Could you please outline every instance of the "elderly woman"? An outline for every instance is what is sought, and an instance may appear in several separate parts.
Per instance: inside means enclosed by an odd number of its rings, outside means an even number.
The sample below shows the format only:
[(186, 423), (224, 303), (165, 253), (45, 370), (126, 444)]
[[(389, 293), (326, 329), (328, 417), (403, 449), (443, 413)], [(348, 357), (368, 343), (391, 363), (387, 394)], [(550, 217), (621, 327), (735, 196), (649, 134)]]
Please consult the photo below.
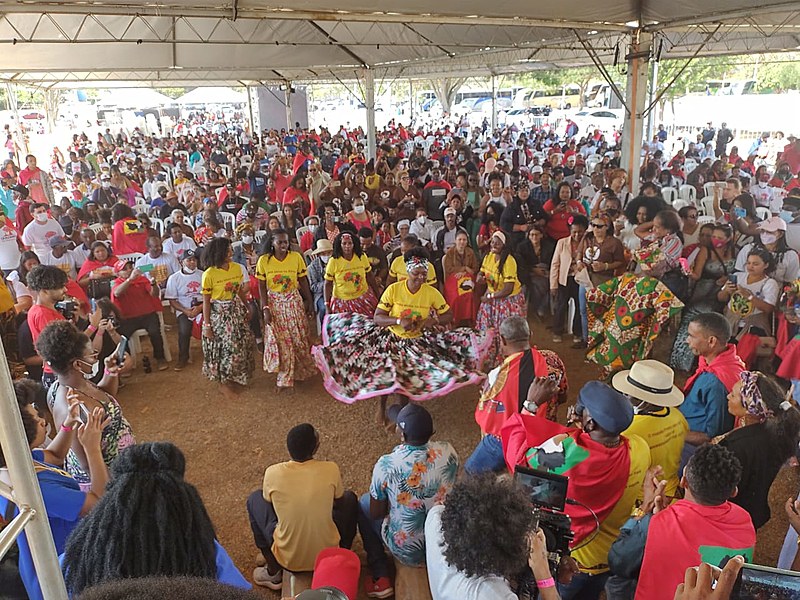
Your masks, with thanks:
[(475, 279), (478, 269), (478, 264), (474, 251), (470, 248), (468, 235), (465, 231), (461, 230), (456, 233), (455, 244), (447, 250), (443, 258), (443, 267), (444, 281), (443, 290), (445, 299), (452, 308), (454, 322), (458, 325), (473, 326), (475, 321), (476, 307), (474, 290), (475, 286)]
[(305, 380), (314, 374), (314, 365), (310, 355), (311, 346), (308, 319), (313, 313), (311, 292), (309, 287), (305, 261), (299, 253), (289, 250), (289, 236), (285, 230), (277, 230), (271, 237), (271, 243), (264, 254), (259, 258), (256, 269), (264, 321), (271, 330), (272, 336), (265, 334), (264, 349), (264, 370), (277, 373), (277, 391), (293, 387), (295, 380)]
[[(101, 366), (97, 353), (88, 337), (68, 321), (53, 321), (43, 329), (37, 341), (37, 350), (58, 377), (48, 390), (48, 404), (52, 413), (54, 425), (59, 430), (73, 423), (71, 406), (77, 399), (91, 415), (97, 408), (103, 411), (104, 423), (100, 445), (105, 464), (109, 466), (123, 449), (135, 443), (132, 428), (123, 415), (121, 406), (115, 398), (119, 383), (119, 370), (116, 353), (111, 353)], [(66, 456), (66, 469), (83, 487), (88, 488), (93, 473), (91, 460), (78, 440), (72, 440), (72, 452)], [(89, 380), (103, 368), (104, 376), (97, 385)]]
[(324, 291), (327, 314), (340, 313), (358, 313), (368, 316), (373, 315), (382, 290), (375, 278), (369, 258), (362, 250), (359, 238), (346, 232), (338, 235), (333, 244), (333, 256), (326, 266)]
[[(404, 256), (409, 277), (388, 286), (383, 293), (373, 318), (356, 313), (330, 314), (324, 324), (323, 345), (313, 347), (313, 355), (323, 375), (325, 387), (334, 398), (346, 403), (368, 398), (382, 397), (384, 408), (387, 395), (398, 394), (410, 400), (421, 401), (447, 394), (454, 390), (480, 381), (483, 377), (480, 368), (494, 332), (483, 336), (465, 328), (446, 330), (439, 328), (452, 322), (452, 311), (438, 290), (425, 283), (429, 266), (428, 252), (419, 247), (409, 250)], [(384, 414), (381, 410), (379, 416), (382, 421)]]
[[(527, 305), (524, 294), (521, 293), (521, 285), (517, 275), (517, 260), (510, 254), (511, 249), (507, 243), (505, 233), (496, 230), (489, 241), (490, 252), (485, 256), (475, 282), (486, 291), (480, 299), (480, 306), (477, 317), (477, 328), (481, 331), (492, 329), (496, 331), (502, 321), (511, 315), (527, 316)], [(494, 368), (502, 359), (499, 336), (496, 336), (487, 357), (486, 368)]]
[(203, 350), (204, 356), (203, 373), (209, 380), (220, 382), (223, 393), (229, 398), (240, 391), (239, 386), (247, 385), (254, 372), (254, 340), (248, 325), (247, 292), (249, 277), (245, 268), (234, 262), (230, 240), (224, 237), (212, 239), (205, 248), (203, 257), (206, 267), (202, 280), (203, 308)]

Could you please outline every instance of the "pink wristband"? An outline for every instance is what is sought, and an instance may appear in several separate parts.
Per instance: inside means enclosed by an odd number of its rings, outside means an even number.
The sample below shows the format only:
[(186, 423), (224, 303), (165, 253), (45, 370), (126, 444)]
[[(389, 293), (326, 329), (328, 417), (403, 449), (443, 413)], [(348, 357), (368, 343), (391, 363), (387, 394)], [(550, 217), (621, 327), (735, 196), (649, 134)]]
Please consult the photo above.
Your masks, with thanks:
[(537, 580), (536, 584), (538, 589), (541, 589), (555, 587), (555, 581), (553, 577), (542, 580)]
[(110, 370), (106, 369), (104, 371), (104, 375), (112, 377), (117, 377), (118, 375), (118, 373), (112, 373)]
[(62, 424), (60, 427), (60, 430), (66, 432), (72, 432), (74, 428), (72, 427), (67, 427)]

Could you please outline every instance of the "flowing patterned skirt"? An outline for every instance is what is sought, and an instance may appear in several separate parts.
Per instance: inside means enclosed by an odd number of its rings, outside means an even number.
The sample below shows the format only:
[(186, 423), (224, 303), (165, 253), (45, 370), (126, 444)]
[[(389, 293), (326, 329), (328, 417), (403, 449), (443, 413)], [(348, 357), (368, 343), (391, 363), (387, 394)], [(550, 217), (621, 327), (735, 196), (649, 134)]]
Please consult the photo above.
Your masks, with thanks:
[(392, 394), (400, 394), (414, 401), (421, 401), (445, 395), (467, 385), (479, 383), (485, 376), (479, 369), (494, 335), (493, 331), (481, 334), (467, 328), (442, 331), (426, 330), (420, 337), (407, 339), (395, 336), (389, 329), (375, 325), (371, 319), (359, 314), (345, 313), (325, 316), (322, 334), (323, 344), (312, 349), (314, 359), (323, 376), (325, 387), (333, 397), (345, 403)]
[(237, 296), (233, 301), (212, 301), (210, 320), (213, 336), (210, 340), (203, 335), (202, 344), (204, 358), (203, 373), (208, 379), (222, 383), (231, 382), (246, 386), (255, 369), (255, 342), (249, 327), (247, 308)]
[(331, 314), (340, 313), (358, 313), (369, 317), (373, 317), (378, 303), (378, 300), (372, 290), (368, 289), (366, 292), (357, 298), (349, 300), (344, 300), (334, 297), (331, 298)]
[[(510, 316), (518, 316), (527, 317), (527, 306), (524, 294), (519, 293), (514, 295), (482, 301), (477, 316), (477, 329), (483, 332), (491, 329), (498, 331), (501, 323)], [(495, 336), (484, 365), (484, 369), (488, 371), (500, 364), (503, 359), (500, 346), (500, 336)]]
[(271, 324), (273, 331), (279, 360), (277, 369), (268, 368), (267, 355), (275, 350), (268, 348), (265, 335), (265, 351), (264, 370), (277, 373), (277, 386), (282, 387), (292, 387), (295, 380), (304, 380), (316, 374), (314, 362), (311, 356), (311, 344), (308, 321), (301, 296), (297, 290), (287, 293), (268, 292), (268, 302), (272, 317)]

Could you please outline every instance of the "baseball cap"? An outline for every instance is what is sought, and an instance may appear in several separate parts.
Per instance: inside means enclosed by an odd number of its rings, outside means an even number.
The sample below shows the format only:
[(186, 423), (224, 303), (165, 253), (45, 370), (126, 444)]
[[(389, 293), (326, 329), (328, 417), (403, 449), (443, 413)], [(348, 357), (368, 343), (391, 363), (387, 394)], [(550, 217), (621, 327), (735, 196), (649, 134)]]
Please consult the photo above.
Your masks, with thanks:
[(55, 235), (48, 240), (49, 247), (52, 248), (63, 245), (65, 246), (70, 244), (71, 242), (64, 237), (60, 235)]
[(5, 170), (3, 170), (0, 174), (0, 179), (13, 179), (14, 177), (11, 173)]
[(578, 395), (577, 405), (585, 407), (590, 413), (591, 417), (598, 426), (609, 433), (618, 434), (626, 430), (633, 421), (633, 407), (624, 395), (603, 382), (597, 381), (590, 381), (583, 386)]
[(184, 260), (188, 258), (198, 258), (198, 254), (196, 250), (192, 249), (187, 249), (182, 252), (180, 256), (180, 260)]
[(396, 423), (405, 435), (406, 440), (415, 441), (427, 441), (434, 432), (432, 416), (425, 408), (416, 404), (410, 403), (404, 407), (397, 404), (391, 406), (387, 411), (387, 418), (392, 422)]
[(102, 175), (101, 173), (100, 180), (103, 181), (110, 180), (110, 175), (107, 173), (103, 173)]
[(449, 207), (444, 210), (444, 216), (451, 215), (456, 215), (456, 211), (454, 208), (450, 207)]
[(545, 171), (543, 171), (543, 167), (539, 165), (536, 165), (531, 168), (531, 173), (534, 174), (541, 174)]
[(758, 229), (762, 231), (768, 232), (787, 231), (787, 226), (785, 221), (779, 217), (774, 216), (758, 224)]
[(114, 273), (120, 273), (129, 264), (133, 264), (131, 260), (120, 259), (114, 264), (113, 269)]

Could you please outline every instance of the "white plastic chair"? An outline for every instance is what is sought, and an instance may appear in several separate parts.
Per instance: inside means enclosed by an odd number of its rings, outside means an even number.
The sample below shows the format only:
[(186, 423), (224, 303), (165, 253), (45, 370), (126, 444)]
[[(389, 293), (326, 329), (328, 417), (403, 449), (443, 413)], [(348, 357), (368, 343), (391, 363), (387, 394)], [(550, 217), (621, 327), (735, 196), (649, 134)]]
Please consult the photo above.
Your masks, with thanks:
[(159, 236), (163, 236), (163, 233), (165, 229), (164, 221), (160, 218), (156, 217), (151, 217), (150, 220), (153, 227), (157, 232)]
[(678, 191), (679, 197), (684, 200), (691, 204), (695, 202), (696, 198), (696, 190), (694, 186), (688, 185), (681, 185)]
[(691, 203), (685, 200), (681, 199), (677, 199), (673, 204), (673, 208), (677, 211), (680, 211), (681, 208), (692, 205)]
[(713, 217), (711, 218), (716, 219), (713, 206), (714, 202), (713, 197), (707, 196), (700, 200), (700, 206), (699, 210), (703, 215)]
[(304, 234), (310, 231), (309, 227), (305, 226), (304, 226), (297, 228), (296, 233), (297, 243), (299, 244), (301, 243), (301, 239)]
[[(136, 355), (142, 353), (141, 341), (141, 337), (148, 335), (146, 329), (136, 329), (131, 335), (129, 339), (130, 343), (129, 348), (135, 362), (136, 359)], [(164, 357), (167, 362), (171, 362), (172, 358), (167, 339), (162, 312), (158, 312), (159, 321), (164, 352)]]
[(769, 219), (772, 215), (768, 207), (756, 207), (756, 212), (757, 216), (761, 221)]
[(232, 231), (235, 230), (236, 225), (235, 223), (236, 219), (234, 214), (228, 212), (220, 211), (219, 214), (223, 220), (223, 223), (226, 229), (230, 228)]
[(144, 255), (143, 253), (131, 253), (127, 254), (121, 254), (117, 255), (117, 259), (129, 261), (136, 263), (136, 261)]
[(259, 230), (255, 232), (254, 237), (256, 244), (260, 244), (265, 236), (269, 233), (265, 230)]
[(713, 197), (715, 186), (716, 188), (716, 182), (708, 182), (704, 184), (703, 188), (704, 194), (704, 198), (707, 197)]
[(100, 233), (101, 232), (103, 227), (102, 223), (96, 223), (89, 225), (89, 228), (96, 234)]
[(239, 241), (236, 241), (232, 242), (231, 247), (232, 245), (232, 250), (235, 252), (240, 248), (242, 247), (243, 243), (240, 239)]
[(716, 217), (707, 215), (703, 215), (698, 217), (697, 221), (699, 226), (700, 225), (708, 224), (712, 224), (716, 223)]
[(671, 187), (663, 187), (661, 191), (662, 196), (666, 202), (670, 204), (674, 204), (676, 199), (678, 195), (678, 189)]
[(686, 159), (683, 166), (685, 175), (687, 175), (697, 168), (698, 162), (693, 159)]
[(231, 175), (231, 169), (230, 165), (225, 164), (221, 164), (217, 166), (220, 166), (226, 179), (230, 179)]

